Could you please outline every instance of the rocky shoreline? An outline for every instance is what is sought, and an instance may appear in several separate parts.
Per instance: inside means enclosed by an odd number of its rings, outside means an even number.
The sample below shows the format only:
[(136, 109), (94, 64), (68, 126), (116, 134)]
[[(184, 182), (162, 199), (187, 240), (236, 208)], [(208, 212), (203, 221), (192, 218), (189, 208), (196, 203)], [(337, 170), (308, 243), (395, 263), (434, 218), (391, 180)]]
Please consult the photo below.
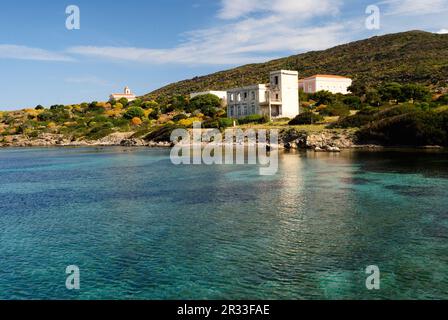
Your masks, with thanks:
[[(42, 134), (36, 138), (32, 138), (22, 135), (6, 136), (0, 144), (0, 148), (52, 147), (114, 147), (118, 146), (127, 147), (149, 147), (168, 148), (173, 146), (174, 144), (170, 142), (160, 142), (150, 141), (140, 138), (133, 138), (134, 132), (125, 132), (123, 133), (114, 133), (108, 136), (98, 140), (72, 140), (59, 134)], [(387, 147), (376, 145), (361, 145), (356, 143), (355, 133), (351, 132), (326, 131), (312, 134), (294, 129), (285, 129), (280, 132), (278, 148), (288, 150), (311, 150), (317, 152), (323, 152), (338, 153), (344, 150), (354, 149), (371, 150), (380, 150)], [(434, 150), (443, 149), (439, 146), (425, 146), (418, 149)]]

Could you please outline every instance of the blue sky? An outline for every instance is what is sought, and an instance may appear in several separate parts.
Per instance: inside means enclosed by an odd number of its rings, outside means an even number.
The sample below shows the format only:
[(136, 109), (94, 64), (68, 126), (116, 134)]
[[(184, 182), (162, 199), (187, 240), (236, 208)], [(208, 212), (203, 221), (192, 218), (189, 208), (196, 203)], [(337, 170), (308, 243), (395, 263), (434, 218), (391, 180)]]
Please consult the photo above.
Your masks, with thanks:
[[(382, 34), (417, 29), (433, 32), (448, 32), (448, 0), (385, 0), (381, 1), (327, 0), (162, 0), (158, 1), (132, 0), (123, 1), (109, 0), (46, 0), (34, 1), (17, 0), (3, 2), (0, 14), (0, 110), (18, 109), (43, 105), (78, 103), (83, 101), (106, 100), (110, 93), (120, 91), (127, 84), (138, 96), (169, 83), (253, 62), (260, 62), (297, 53), (328, 48), (338, 44)], [(65, 10), (68, 5), (77, 5), (81, 12), (81, 30), (67, 30), (65, 24), (67, 16)], [(377, 5), (381, 13), (380, 30), (368, 30), (365, 26), (367, 5)]]

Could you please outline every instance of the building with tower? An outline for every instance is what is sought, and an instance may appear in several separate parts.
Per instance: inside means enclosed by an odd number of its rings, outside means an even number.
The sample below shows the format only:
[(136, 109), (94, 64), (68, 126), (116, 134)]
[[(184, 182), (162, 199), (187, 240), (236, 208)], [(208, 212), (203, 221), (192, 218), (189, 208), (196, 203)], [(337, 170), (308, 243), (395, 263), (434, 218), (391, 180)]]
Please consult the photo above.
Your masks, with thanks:
[(129, 101), (131, 101), (136, 100), (136, 96), (132, 93), (128, 86), (126, 86), (123, 93), (119, 93), (111, 94), (110, 96), (110, 100), (119, 100), (123, 98), (125, 98)]
[(270, 119), (277, 118), (295, 118), (299, 113), (299, 102), (298, 71), (282, 70), (278, 71), (274, 71), (270, 73), (270, 82), (267, 84), (260, 84), (227, 90), (227, 109), (228, 117), (237, 119), (256, 114), (269, 117)]

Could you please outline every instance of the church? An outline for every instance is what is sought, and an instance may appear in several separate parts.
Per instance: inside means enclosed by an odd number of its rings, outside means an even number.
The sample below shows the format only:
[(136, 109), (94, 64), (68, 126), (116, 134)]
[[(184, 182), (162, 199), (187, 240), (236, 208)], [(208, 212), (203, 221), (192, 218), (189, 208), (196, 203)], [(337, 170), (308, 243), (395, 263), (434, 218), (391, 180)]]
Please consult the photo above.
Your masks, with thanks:
[(123, 98), (125, 98), (129, 101), (133, 101), (136, 100), (136, 96), (132, 93), (128, 86), (126, 86), (124, 90), (124, 93), (119, 93), (111, 94), (110, 96), (110, 100), (119, 100)]

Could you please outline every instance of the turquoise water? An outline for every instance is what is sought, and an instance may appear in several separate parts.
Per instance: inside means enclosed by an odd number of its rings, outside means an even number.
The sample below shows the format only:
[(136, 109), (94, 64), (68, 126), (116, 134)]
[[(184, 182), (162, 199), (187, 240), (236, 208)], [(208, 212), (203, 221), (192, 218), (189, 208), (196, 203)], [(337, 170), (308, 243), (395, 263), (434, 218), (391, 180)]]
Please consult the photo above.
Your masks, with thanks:
[[(279, 172), (276, 176), (260, 177), (256, 166), (175, 166), (170, 163), (168, 150), (107, 148), (103, 149), (18, 149), (0, 150), (0, 299), (448, 299), (448, 155), (405, 152), (371, 153), (358, 152), (335, 154), (294, 153), (281, 155)], [(65, 286), (67, 265), (78, 265), (81, 271), (81, 291), (68, 291)], [(365, 267), (376, 264), (381, 270), (381, 290), (367, 291)]]

